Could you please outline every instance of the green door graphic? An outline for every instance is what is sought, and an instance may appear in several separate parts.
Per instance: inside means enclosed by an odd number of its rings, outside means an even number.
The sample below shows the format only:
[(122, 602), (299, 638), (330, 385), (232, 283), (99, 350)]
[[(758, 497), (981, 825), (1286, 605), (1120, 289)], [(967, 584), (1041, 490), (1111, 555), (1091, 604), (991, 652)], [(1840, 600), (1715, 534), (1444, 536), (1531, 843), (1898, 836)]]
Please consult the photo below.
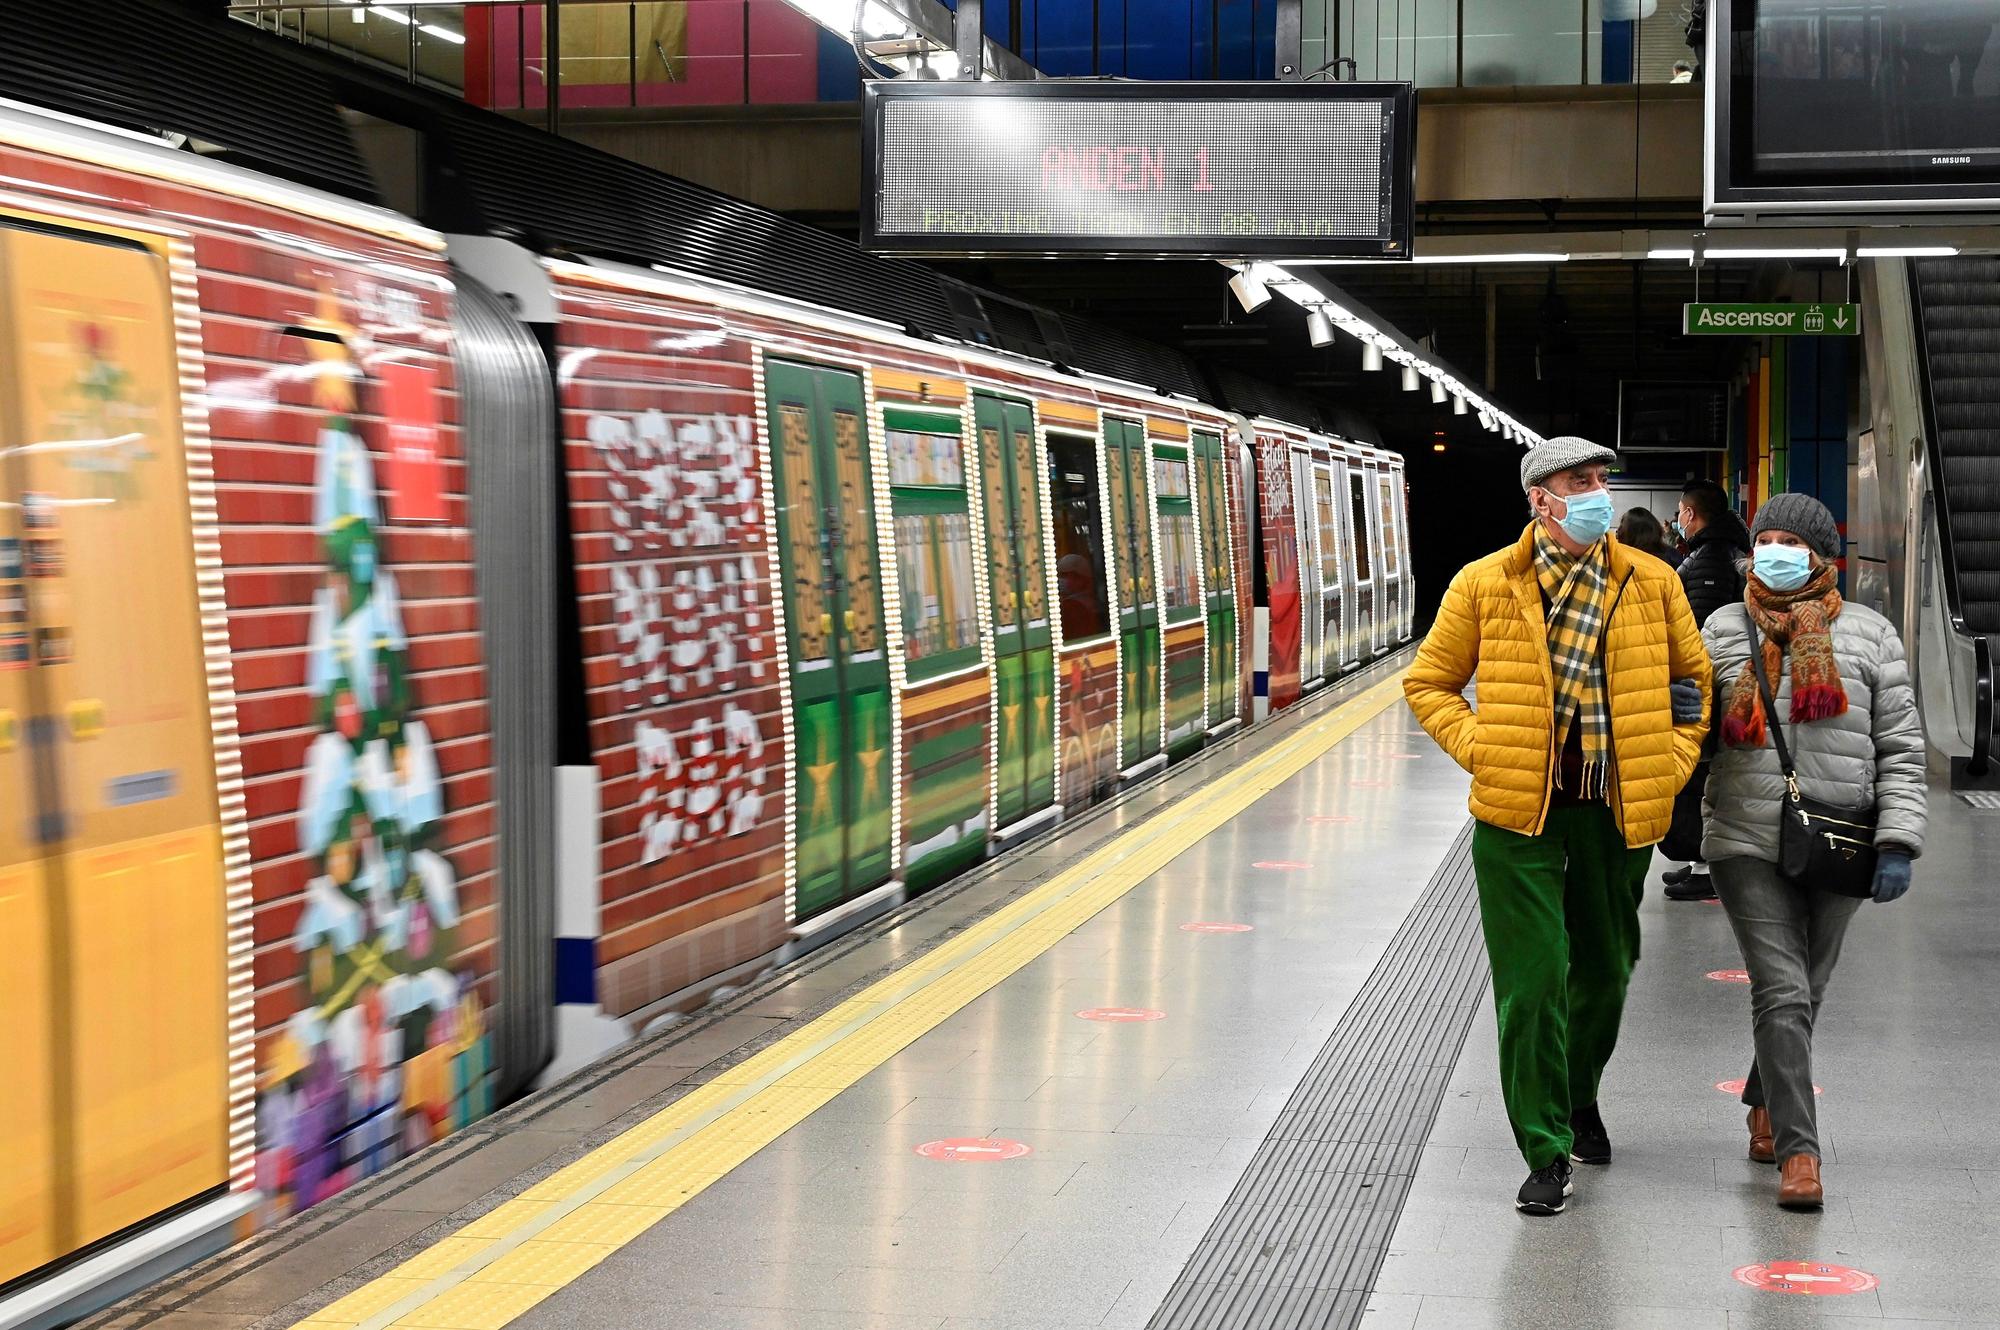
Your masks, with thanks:
[(1147, 480), (1149, 464), (1144, 428), (1138, 423), (1106, 416), (1104, 437), (1112, 505), (1112, 522), (1119, 595), (1120, 652), (1123, 678), (1121, 768), (1128, 769), (1155, 755), (1160, 749), (1161, 646), (1153, 548), (1152, 509)]
[(1054, 797), (1054, 649), (1049, 603), (1041, 476), (1031, 408), (1025, 403), (981, 394), (975, 399), (991, 592), (994, 650), (996, 763), (994, 796), (996, 827), (1006, 827), (1051, 805)]
[(1230, 552), (1222, 444), (1219, 436), (1197, 432), (1193, 435), (1202, 547), (1206, 576), (1206, 620), (1209, 682), (1206, 717), (1207, 727), (1217, 727), (1234, 714), (1237, 693), (1236, 670), (1236, 613)]
[(796, 916), (803, 920), (887, 880), (891, 862), (891, 707), (862, 381), (851, 372), (772, 360), (766, 366), (766, 389), (791, 668), (797, 844)]

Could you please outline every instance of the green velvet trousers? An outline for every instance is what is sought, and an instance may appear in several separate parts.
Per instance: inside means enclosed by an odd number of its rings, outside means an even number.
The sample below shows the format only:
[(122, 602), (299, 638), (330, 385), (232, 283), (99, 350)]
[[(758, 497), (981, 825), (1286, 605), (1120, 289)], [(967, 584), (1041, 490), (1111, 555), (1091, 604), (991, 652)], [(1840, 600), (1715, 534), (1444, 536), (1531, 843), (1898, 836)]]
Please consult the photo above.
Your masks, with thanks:
[(1589, 802), (1551, 808), (1542, 835), (1529, 836), (1479, 823), (1474, 830), (1472, 852), (1498, 1019), (1500, 1071), (1504, 1100), (1518, 1147), (1532, 1170), (1568, 1156), (1572, 1143), (1570, 1113), (1597, 1100), (1599, 1080), (1615, 1046), (1629, 979), (1640, 954), (1639, 907), (1652, 849), (1628, 849), (1606, 804)]

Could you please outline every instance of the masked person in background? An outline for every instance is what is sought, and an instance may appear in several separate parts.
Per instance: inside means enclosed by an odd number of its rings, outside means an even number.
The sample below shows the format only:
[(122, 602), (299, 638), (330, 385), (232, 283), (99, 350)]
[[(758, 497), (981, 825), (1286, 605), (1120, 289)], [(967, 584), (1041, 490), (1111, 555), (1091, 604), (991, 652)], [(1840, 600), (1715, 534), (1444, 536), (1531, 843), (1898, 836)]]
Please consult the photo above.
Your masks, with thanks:
[(1781, 1163), (1779, 1206), (1814, 1210), (1823, 1204), (1811, 1058), (1815, 1021), (1849, 924), (1864, 897), (1844, 893), (1824, 864), (1795, 879), (1784, 871), (1780, 817), (1793, 817), (1790, 783), (1807, 799), (1838, 810), (1851, 831), (1843, 858), (1873, 849), (1873, 875), (1862, 858), (1855, 888), (1886, 904), (1906, 893), (1927, 826), (1926, 746), (1902, 643), (1893, 625), (1876, 611), (1843, 600), (1836, 585), (1841, 536), (1829, 509), (1809, 495), (1775, 494), (1757, 510), (1750, 572), (1742, 602), (1714, 613), (1703, 630), (1722, 704), (1721, 738), (1706, 793), (1704, 850), (1750, 977), (1755, 1056), (1744, 1089), (1752, 1160)]
[[(1653, 845), (1667, 832), (1675, 795), (1694, 767), (1707, 725), (1709, 663), (1678, 577), (1659, 559), (1626, 548), (1610, 533), (1614, 509), (1605, 484), (1613, 451), (1580, 438), (1556, 438), (1531, 449), (1519, 471), (1534, 517), (1517, 542), (1467, 566), (1455, 576), (1404, 684), (1409, 704), (1426, 731), (1472, 775), (1473, 858), (1498, 1020), (1502, 1090), (1514, 1136), (1530, 1171), (1515, 1204), (1528, 1215), (1559, 1214), (1573, 1190), (1571, 1163), (1608, 1164), (1611, 1145), (1597, 1105), (1599, 1082), (1616, 1042), (1626, 990), (1641, 947), (1638, 909)], [(1462, 694), (1476, 676), (1476, 710)]]
[[(1750, 553), (1750, 534), (1743, 522), (1730, 508), (1725, 490), (1713, 481), (1692, 479), (1684, 487), (1676, 519), (1687, 539), (1688, 554), (1677, 569), (1697, 623), (1704, 626), (1715, 611), (1742, 601), (1745, 576), (1738, 566)], [(1703, 828), (1702, 802), (1714, 740), (1712, 733), (1696, 771), (1677, 798), (1672, 828), (1660, 847), (1664, 858), (1683, 862), (1663, 873), (1666, 899), (1679, 902), (1715, 900), (1715, 889), (1700, 850)]]

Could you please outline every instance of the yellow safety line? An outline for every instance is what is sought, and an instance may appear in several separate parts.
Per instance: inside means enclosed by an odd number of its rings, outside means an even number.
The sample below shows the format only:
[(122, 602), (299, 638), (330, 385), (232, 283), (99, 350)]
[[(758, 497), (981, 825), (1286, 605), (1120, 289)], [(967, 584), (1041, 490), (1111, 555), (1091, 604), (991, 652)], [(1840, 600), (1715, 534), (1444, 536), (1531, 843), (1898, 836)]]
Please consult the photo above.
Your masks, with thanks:
[(1400, 670), (1181, 802), (1167, 815), (1150, 818), (972, 927), (864, 990), (384, 1275), (297, 1324), (317, 1330), (385, 1330), (390, 1326), (453, 1330), (497, 1330), (604, 1260), (929, 1031), (1013, 974), (1194, 845), (1312, 763), (1402, 696)]

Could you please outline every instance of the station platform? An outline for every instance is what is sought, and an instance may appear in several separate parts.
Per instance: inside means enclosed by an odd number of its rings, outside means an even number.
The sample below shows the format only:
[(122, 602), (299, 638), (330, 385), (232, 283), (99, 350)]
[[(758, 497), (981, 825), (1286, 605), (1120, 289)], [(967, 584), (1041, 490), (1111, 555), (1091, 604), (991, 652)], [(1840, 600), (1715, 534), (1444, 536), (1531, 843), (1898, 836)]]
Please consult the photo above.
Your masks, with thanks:
[[(654, 1330), (1155, 1327), (1789, 1326), (1862, 1317), (1897, 1325), (2000, 1324), (1989, 1275), (2000, 1268), (1996, 920), (1983, 888), (1999, 822), (1936, 790), (1930, 843), (1908, 902), (1863, 912), (1819, 1027), (1828, 1206), (1820, 1216), (1777, 1211), (1773, 1171), (1745, 1159), (1742, 1109), (1718, 1084), (1745, 1074), (1749, 1051), (1747, 987), (1707, 976), (1741, 966), (1721, 908), (1646, 899), (1644, 955), (1601, 1103), (1617, 1154), (1609, 1168), (1580, 1170), (1571, 1210), (1551, 1220), (1520, 1217), (1511, 1201), (1523, 1174), (1499, 1102), (1492, 1016), (1468, 857), (1465, 775), (1416, 728), (1401, 700), (1397, 657), (836, 943), (319, 1206), (90, 1320), (92, 1330), (628, 1328)], [(1791, 1260), (1807, 1278), (1755, 1286), (1759, 1268)]]

